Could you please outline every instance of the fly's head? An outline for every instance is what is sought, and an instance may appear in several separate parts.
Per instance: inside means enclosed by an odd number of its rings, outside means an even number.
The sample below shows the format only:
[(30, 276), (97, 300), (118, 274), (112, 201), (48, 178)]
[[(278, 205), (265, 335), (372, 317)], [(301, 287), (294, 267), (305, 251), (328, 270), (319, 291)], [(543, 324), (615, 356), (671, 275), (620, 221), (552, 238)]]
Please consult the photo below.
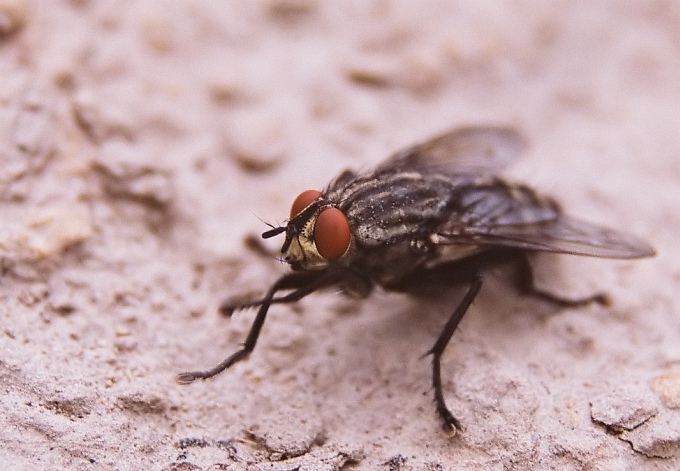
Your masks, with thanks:
[(290, 218), (286, 226), (276, 227), (263, 233), (262, 237), (266, 239), (285, 232), (285, 238), (281, 251), (284, 260), (291, 265), (293, 270), (316, 270), (325, 268), (331, 263), (340, 259), (348, 252), (351, 241), (351, 231), (347, 218), (337, 206), (324, 198), (321, 192), (314, 190), (308, 190), (301, 193), (295, 200), (291, 208)]

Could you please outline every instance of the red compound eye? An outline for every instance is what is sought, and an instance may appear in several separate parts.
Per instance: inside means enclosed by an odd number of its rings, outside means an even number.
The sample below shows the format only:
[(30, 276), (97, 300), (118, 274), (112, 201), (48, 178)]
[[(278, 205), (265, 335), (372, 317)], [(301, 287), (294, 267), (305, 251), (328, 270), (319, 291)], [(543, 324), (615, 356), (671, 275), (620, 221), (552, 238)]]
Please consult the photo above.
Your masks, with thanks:
[(307, 190), (299, 194), (293, 203), (291, 208), (290, 217), (292, 218), (296, 216), (310, 204), (322, 195), (320, 191), (314, 190)]
[(317, 218), (314, 229), (314, 240), (319, 254), (328, 261), (333, 261), (338, 259), (346, 252), (349, 245), (351, 236), (349, 224), (344, 214), (338, 208), (329, 208), (322, 211)]

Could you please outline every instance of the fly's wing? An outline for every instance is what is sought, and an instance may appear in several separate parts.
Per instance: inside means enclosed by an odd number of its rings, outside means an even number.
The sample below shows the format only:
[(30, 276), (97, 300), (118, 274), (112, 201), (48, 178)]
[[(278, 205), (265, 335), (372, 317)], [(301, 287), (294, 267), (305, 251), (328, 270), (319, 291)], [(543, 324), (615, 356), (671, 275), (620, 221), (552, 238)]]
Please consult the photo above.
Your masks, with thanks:
[(445, 245), (456, 245), (485, 247), (508, 247), (530, 250), (620, 259), (629, 259), (653, 256), (656, 252), (648, 243), (634, 236), (610, 229), (594, 225), (563, 215), (556, 204), (551, 199), (540, 199), (526, 187), (512, 187), (499, 184), (499, 186), (475, 189), (461, 199), (462, 205), (459, 210), (452, 212), (448, 220), (441, 223), (435, 232), (437, 243)]
[(378, 172), (410, 169), (417, 170), (430, 169), (449, 174), (463, 173), (480, 174), (496, 174), (512, 162), (526, 146), (524, 138), (515, 130), (503, 127), (468, 127), (456, 129), (398, 152), (388, 159), (377, 168)]
[(649, 257), (655, 254), (654, 249), (646, 242), (634, 236), (564, 216), (560, 216), (555, 221), (536, 224), (531, 224), (500, 226), (473, 229), (461, 239), (456, 236), (447, 238), (448, 243), (468, 243), (481, 246), (485, 245), (513, 247), (522, 249), (609, 258), (626, 259)]

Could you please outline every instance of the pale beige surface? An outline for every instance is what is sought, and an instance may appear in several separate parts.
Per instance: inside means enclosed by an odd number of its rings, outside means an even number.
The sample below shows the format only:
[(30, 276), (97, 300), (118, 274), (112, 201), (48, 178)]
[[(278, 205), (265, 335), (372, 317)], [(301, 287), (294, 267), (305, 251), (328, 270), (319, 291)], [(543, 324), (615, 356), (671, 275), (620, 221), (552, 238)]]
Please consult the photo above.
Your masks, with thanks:
[[(680, 10), (676, 1), (453, 2), (277, 0), (240, 2), (52, 0), (26, 2), (0, 0), (0, 266), (0, 408), (0, 465), (1, 469), (678, 469), (680, 464), (680, 347), (678, 236), (680, 229)], [(225, 296), (263, 290), (287, 268), (248, 249), (243, 238), (284, 220), (293, 197), (304, 188), (321, 188), (344, 167), (367, 168), (398, 148), (460, 124), (494, 123), (517, 126), (530, 138), (532, 148), (508, 173), (560, 199), (570, 213), (644, 236), (659, 250), (656, 259), (630, 262), (547, 256), (537, 262), (543, 284), (563, 293), (580, 294), (605, 289), (615, 298), (613, 306), (556, 311), (543, 303), (518, 297), (500, 280), (489, 280), (447, 351), (443, 367), (446, 398), (466, 428), (454, 439), (443, 433), (433, 411), (429, 361), (420, 357), (431, 345), (452, 306), (379, 293), (362, 304), (331, 293), (313, 296), (293, 307), (274, 307), (252, 358), (211, 381), (181, 387), (173, 381), (177, 371), (210, 366), (232, 352), (244, 338), (254, 313), (245, 311), (228, 321), (215, 313)], [(602, 423), (630, 430), (610, 434)]]

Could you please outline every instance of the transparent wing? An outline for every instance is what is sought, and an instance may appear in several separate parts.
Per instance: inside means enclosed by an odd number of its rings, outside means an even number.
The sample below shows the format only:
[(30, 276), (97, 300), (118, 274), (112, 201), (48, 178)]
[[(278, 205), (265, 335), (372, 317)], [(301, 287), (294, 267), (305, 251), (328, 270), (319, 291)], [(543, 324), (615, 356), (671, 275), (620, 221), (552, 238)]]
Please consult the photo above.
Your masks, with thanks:
[[(563, 215), (558, 207), (552, 200), (545, 198), (540, 199), (526, 187), (509, 187), (498, 186), (490, 188), (479, 189), (471, 193), (460, 210), (452, 212), (448, 220), (440, 224), (435, 233), (438, 243), (446, 245), (497, 246), (532, 250), (610, 258), (629, 259), (653, 256), (656, 252), (648, 243), (632, 235), (595, 225)], [(509, 192), (513, 193), (513, 198), (508, 197)]]
[(467, 244), (481, 246), (501, 246), (532, 250), (609, 258), (626, 259), (649, 257), (655, 255), (654, 249), (646, 242), (634, 236), (610, 229), (593, 225), (576, 219), (561, 216), (556, 221), (535, 224), (499, 226), (484, 228), (478, 227), (468, 228), (464, 234), (453, 234), (439, 233), (441, 244)]
[(513, 161), (526, 146), (524, 138), (515, 130), (503, 127), (468, 127), (454, 130), (398, 152), (378, 167), (378, 171), (399, 169), (405, 170), (410, 168), (420, 170), (431, 168), (446, 173), (496, 174)]

